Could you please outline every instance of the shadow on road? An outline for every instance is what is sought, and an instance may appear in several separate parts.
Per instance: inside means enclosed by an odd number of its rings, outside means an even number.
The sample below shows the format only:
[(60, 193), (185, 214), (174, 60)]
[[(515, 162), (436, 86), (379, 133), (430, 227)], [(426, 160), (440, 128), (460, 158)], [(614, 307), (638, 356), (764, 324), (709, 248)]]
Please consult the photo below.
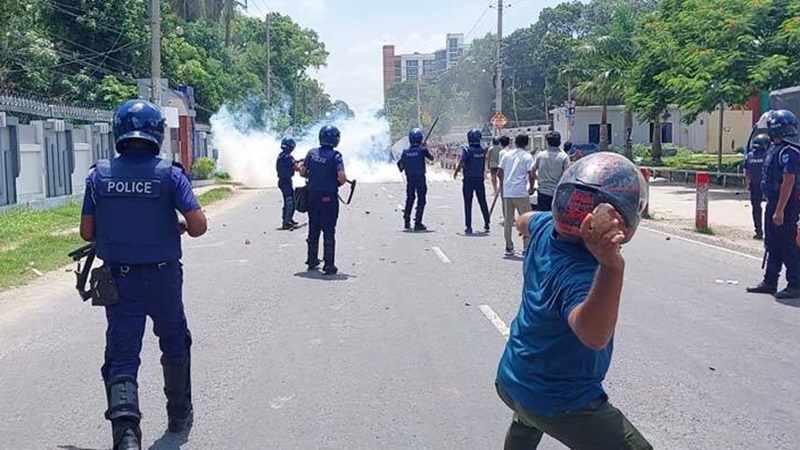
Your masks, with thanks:
[(800, 299), (776, 299), (776, 303), (777, 302), (783, 305), (796, 308), (800, 308)]
[(511, 261), (524, 261), (524, 256), (514, 255), (512, 256), (504, 256), (503, 259)]
[(422, 231), (406, 230), (404, 229), (405, 230), (400, 230), (401, 233), (414, 234), (424, 234), (435, 233), (436, 231), (432, 229), (430, 229)]
[(165, 431), (164, 435), (152, 444), (149, 448), (149, 450), (180, 450), (182, 445), (188, 442), (190, 430), (180, 433), (170, 433)]
[(455, 234), (461, 237), (472, 238), (481, 238), (488, 237), (492, 234), (484, 232), (476, 232), (472, 234), (468, 234), (461, 232)]
[(345, 281), (352, 278), (357, 278), (356, 276), (347, 274), (341, 273), (334, 275), (325, 275), (324, 273), (317, 271), (304, 271), (293, 274), (294, 276), (302, 278), (317, 280), (322, 281)]

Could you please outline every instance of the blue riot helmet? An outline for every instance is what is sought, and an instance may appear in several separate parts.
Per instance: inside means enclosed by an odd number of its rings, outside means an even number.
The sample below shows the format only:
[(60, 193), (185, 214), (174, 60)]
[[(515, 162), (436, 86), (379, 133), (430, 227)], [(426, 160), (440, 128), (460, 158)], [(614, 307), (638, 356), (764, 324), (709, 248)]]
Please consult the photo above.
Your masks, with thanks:
[(482, 138), (482, 132), (478, 129), (471, 129), (467, 134), (467, 139), (469, 144), (472, 145), (480, 145)]
[(137, 99), (128, 101), (119, 106), (114, 115), (113, 122), (113, 132), (116, 150), (121, 153), (127, 148), (127, 144), (133, 140), (139, 140), (145, 142), (151, 147), (154, 154), (160, 153), (166, 126), (166, 121), (160, 108), (147, 100)]
[(774, 141), (775, 139), (788, 140), (795, 142), (797, 141), (797, 117), (791, 111), (785, 110), (776, 110), (770, 112), (767, 121), (767, 128), (769, 137)]
[(751, 148), (754, 150), (764, 150), (764, 151), (768, 150), (772, 142), (769, 135), (762, 133), (754, 137), (751, 144)]
[(286, 151), (291, 152), (295, 149), (296, 145), (296, 143), (294, 139), (290, 137), (286, 137), (282, 139), (281, 144), (281, 149)]
[(418, 128), (415, 128), (410, 131), (408, 136), (410, 145), (415, 146), (421, 145), (423, 142), (424, 136), (422, 131)]
[(341, 135), (339, 129), (332, 125), (327, 125), (322, 127), (319, 133), (319, 142), (321, 146), (329, 146), (334, 148), (338, 146), (340, 139)]

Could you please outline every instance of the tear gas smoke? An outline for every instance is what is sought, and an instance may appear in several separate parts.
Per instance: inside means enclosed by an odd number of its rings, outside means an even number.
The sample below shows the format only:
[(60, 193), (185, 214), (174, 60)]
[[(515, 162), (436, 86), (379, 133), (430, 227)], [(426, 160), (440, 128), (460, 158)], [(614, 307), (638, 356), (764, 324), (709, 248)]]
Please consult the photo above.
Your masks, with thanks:
[[(270, 131), (271, 126), (258, 126), (249, 111), (236, 111), (224, 106), (210, 119), (215, 147), (219, 150), (219, 168), (249, 188), (277, 187), (276, 159), (280, 151), (280, 142), (284, 135)], [(338, 127), (341, 132), (341, 141), (337, 149), (342, 153), (348, 178), (368, 183), (385, 182), (403, 182), (403, 177), (392, 160), (392, 147), (389, 123), (385, 118), (377, 118), (368, 113), (351, 119), (339, 118), (315, 124), (302, 133), (292, 136), (298, 143), (292, 155), (296, 160), (302, 160), (310, 149), (318, 146), (318, 132), (323, 125), (332, 124)], [(449, 179), (445, 173), (438, 174), (429, 169), (429, 179)], [(295, 185), (303, 183), (302, 179), (296, 174)]]

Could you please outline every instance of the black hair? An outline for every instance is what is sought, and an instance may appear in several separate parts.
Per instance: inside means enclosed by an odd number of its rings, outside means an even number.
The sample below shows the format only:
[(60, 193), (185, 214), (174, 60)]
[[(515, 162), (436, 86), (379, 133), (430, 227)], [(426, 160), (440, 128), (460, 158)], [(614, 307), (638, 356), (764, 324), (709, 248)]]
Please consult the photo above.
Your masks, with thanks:
[(504, 135), (500, 137), (500, 142), (503, 147), (505, 147), (509, 145), (510, 143), (510, 139), (508, 136)]
[(561, 145), (561, 134), (556, 131), (551, 131), (546, 134), (546, 139), (548, 146), (553, 147), (557, 147)]
[(572, 143), (569, 141), (563, 143), (563, 149), (565, 152), (569, 152), (570, 151), (572, 147)]
[(524, 149), (528, 147), (530, 140), (528, 135), (526, 134), (520, 134), (515, 137), (515, 145), (517, 148)]

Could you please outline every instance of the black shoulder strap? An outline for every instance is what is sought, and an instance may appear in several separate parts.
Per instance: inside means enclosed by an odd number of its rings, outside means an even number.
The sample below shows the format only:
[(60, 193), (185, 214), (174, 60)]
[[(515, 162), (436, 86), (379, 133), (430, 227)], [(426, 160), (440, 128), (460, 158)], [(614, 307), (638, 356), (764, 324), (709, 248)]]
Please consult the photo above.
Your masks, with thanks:
[(172, 161), (172, 164), (171, 162), (172, 167), (176, 167), (179, 168), (184, 175), (187, 175), (187, 173), (184, 166), (180, 163), (176, 161)]

